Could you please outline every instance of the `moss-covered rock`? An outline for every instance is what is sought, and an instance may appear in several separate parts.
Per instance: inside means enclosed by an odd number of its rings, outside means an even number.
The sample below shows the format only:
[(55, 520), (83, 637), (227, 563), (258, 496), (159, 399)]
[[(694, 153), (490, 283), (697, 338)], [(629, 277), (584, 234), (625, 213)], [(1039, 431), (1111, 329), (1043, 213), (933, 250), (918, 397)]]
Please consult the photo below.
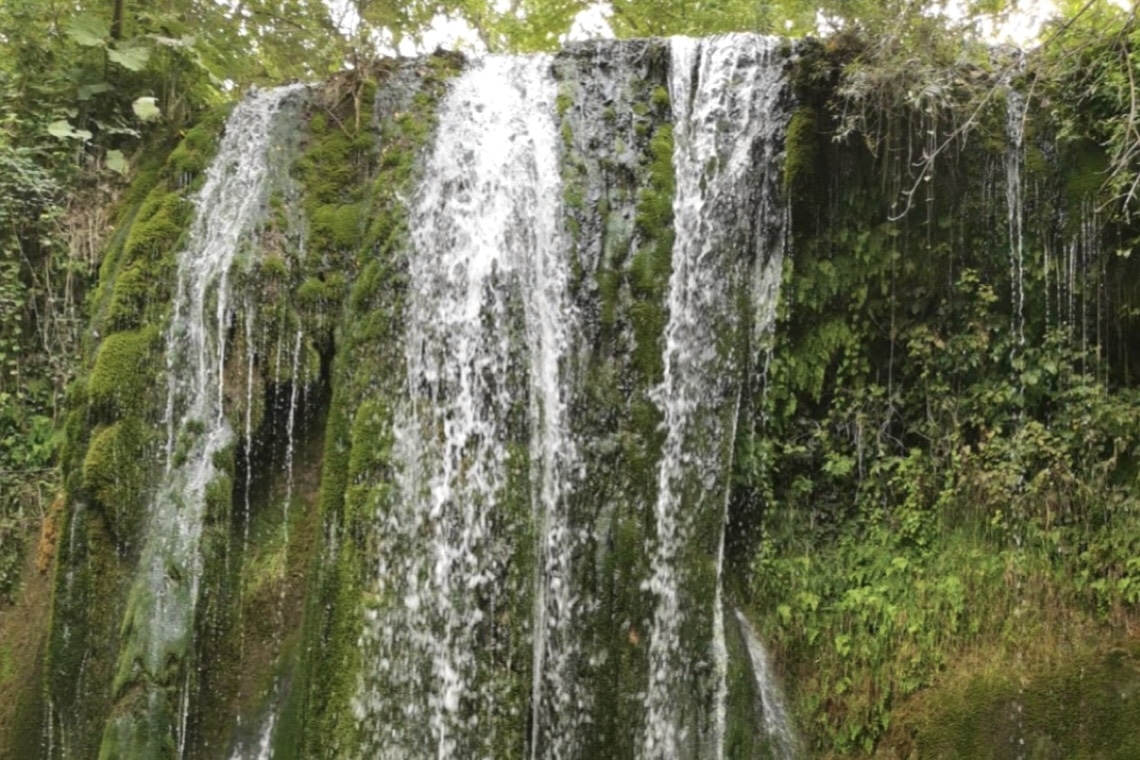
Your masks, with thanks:
[[(306, 216), (314, 225), (304, 272), (295, 292), (295, 303), (308, 320), (313, 314), (336, 315), (337, 337), (319, 502), (325, 535), (335, 537), (315, 561), (306, 600), (304, 633), (293, 687), (283, 707), (281, 729), (274, 744), (278, 758), (339, 758), (360, 746), (352, 704), (362, 679), (360, 639), (369, 572), (372, 518), (386, 504), (391, 485), (392, 410), (403, 374), (403, 355), (400, 343), (407, 234), (405, 199), (410, 197), (417, 156), (424, 146), (434, 120), (434, 109), (460, 59), (442, 54), (423, 63), (382, 64), (376, 72), (375, 102), (377, 135), (356, 121), (352, 111), (358, 104), (347, 98), (310, 117), (307, 145), (295, 172), (303, 187)], [(357, 122), (358, 132), (346, 127)]]
[(818, 116), (815, 109), (805, 105), (797, 109), (790, 118), (786, 133), (784, 150), (785, 154), (783, 170), (785, 192), (791, 200), (798, 197), (802, 199), (805, 187), (815, 180), (815, 168), (819, 149), (818, 145), (821, 131), (817, 123)]
[(150, 408), (146, 401), (153, 384), (153, 379), (158, 376), (161, 353), (161, 340), (158, 332), (153, 326), (141, 329), (109, 335), (101, 344), (95, 356), (95, 362), (87, 381), (86, 395), (92, 409), (106, 418), (126, 416), (138, 417), (140, 410), (144, 412)]
[(144, 259), (153, 262), (165, 256), (172, 256), (179, 239), (185, 231), (191, 215), (191, 206), (182, 194), (157, 188), (148, 195), (132, 225), (126, 241), (125, 254), (128, 260)]
[(360, 205), (353, 203), (331, 204), (320, 205), (311, 209), (309, 216), (311, 238), (310, 243), (319, 248), (330, 248), (334, 250), (353, 250), (359, 245), (361, 234), (364, 230)]
[(93, 435), (83, 463), (83, 486), (106, 516), (109, 529), (121, 543), (133, 543), (138, 533), (145, 507), (145, 483), (147, 452), (144, 446), (146, 437), (137, 420), (129, 419), (102, 428)]

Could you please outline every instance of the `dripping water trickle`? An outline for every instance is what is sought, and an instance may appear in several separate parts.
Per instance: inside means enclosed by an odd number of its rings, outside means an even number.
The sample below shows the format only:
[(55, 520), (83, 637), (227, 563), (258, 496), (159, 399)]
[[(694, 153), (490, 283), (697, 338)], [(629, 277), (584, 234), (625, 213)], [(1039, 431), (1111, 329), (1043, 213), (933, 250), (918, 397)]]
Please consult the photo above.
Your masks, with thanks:
[(745, 643), (761, 708), (764, 727), (775, 760), (794, 760), (799, 754), (799, 742), (790, 720), (783, 693), (773, 674), (767, 650), (752, 624), (740, 610), (736, 609), (734, 614)]
[(1008, 143), (1005, 156), (1006, 179), (1006, 191), (1010, 252), (1013, 311), (1012, 333), (1015, 338), (1014, 356), (1025, 347), (1025, 325), (1024, 218), (1024, 202), (1022, 188), (1024, 153), (1025, 97), (1011, 87), (1006, 90), (1007, 102), (1006, 127)]

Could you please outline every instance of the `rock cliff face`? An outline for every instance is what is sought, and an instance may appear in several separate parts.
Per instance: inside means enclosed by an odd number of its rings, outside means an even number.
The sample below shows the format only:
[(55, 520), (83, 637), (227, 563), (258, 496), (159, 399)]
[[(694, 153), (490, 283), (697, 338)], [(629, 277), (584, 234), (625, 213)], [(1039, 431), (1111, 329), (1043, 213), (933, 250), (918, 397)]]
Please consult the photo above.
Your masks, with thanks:
[[(738, 758), (802, 756), (815, 748), (944, 752), (1029, 741), (1035, 757), (1071, 746), (1044, 721), (993, 717), (1048, 704), (1049, 667), (1025, 690), (991, 678), (976, 708), (911, 701), (892, 730), (892, 708), (937, 682), (934, 676), (992, 625), (992, 608), (972, 616), (965, 602), (990, 576), (938, 566), (934, 544), (967, 525), (1029, 564), (1043, 535), (1062, 565), (1091, 531), (1132, 527), (1132, 445), (1140, 440), (1137, 416), (1089, 421), (1088, 461), (1074, 461), (1076, 418), (1056, 412), (1086, 391), (1125, 403), (1136, 355), (1128, 333), (1136, 316), (1129, 257), (1107, 252), (1130, 232), (1121, 222), (1101, 223), (1081, 192), (1079, 151), (1055, 139), (1012, 90), (986, 113), (996, 138), (951, 150), (911, 189), (906, 161), (833, 139), (834, 50), (749, 35), (579, 44), (554, 55), (385, 61), (355, 77), (252, 93), (224, 120), (208, 118), (131, 193), (93, 298), (86, 368), (72, 389), (63, 460), (68, 498), (60, 531), (39, 743), (42, 758)], [(1104, 712), (1123, 724), (1134, 709), (1106, 693), (1140, 685), (1124, 650), (1096, 663), (1084, 721)], [(1079, 505), (1057, 469), (1063, 459), (1075, 480), (1101, 463), (1113, 518)], [(811, 555), (849, 559), (842, 583), (811, 565)], [(922, 115), (897, 126), (924, 140)], [(788, 673), (786, 705), (772, 672)], [(757, 631), (773, 638), (774, 669)], [(1004, 455), (991, 441), (1018, 441)]]

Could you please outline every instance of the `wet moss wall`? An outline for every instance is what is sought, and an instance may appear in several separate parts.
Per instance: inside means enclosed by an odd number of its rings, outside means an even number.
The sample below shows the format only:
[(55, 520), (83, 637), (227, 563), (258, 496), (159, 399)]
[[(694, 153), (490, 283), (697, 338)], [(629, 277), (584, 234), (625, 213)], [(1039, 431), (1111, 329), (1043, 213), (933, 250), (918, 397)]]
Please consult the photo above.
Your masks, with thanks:
[(574, 439), (582, 442), (583, 482), (598, 485), (574, 493), (570, 531), (592, 535), (573, 562), (579, 574), (574, 584), (601, 609), (582, 623), (590, 627), (587, 648), (574, 670), (591, 674), (585, 680), (594, 685), (590, 701), (595, 707), (585, 756), (634, 755), (645, 723), (641, 705), (629, 697), (645, 682), (648, 663), (644, 639), (652, 618), (652, 599), (643, 587), (649, 576), (649, 559), (644, 549), (652, 532), (651, 519), (640, 507), (657, 493), (657, 465), (664, 439), (661, 413), (648, 395), (661, 382), (665, 300), (670, 269), (673, 174), (669, 98), (666, 90), (669, 49), (658, 41), (617, 47), (584, 47), (562, 56), (555, 64), (564, 155), (565, 206), (574, 243), (571, 294), (584, 316), (590, 353), (574, 369), (579, 394), (570, 413)]
[[(960, 115), (910, 93), (908, 104), (888, 98), (871, 108), (862, 131), (840, 138), (844, 108), (859, 108), (839, 94), (840, 68), (854, 53), (841, 38), (803, 46), (795, 75), (798, 103), (789, 125), (784, 177), (792, 214), (791, 248), (766, 384), (755, 403), (757, 430), (739, 442), (739, 489), (729, 544), (766, 640), (773, 644), (810, 750), (821, 755), (927, 757), (958, 731), (975, 743), (955, 756), (998, 757), (1023, 740), (1029, 757), (1114, 756), (1087, 743), (1059, 750), (1045, 714), (1026, 702), (1023, 734), (982, 731), (991, 709), (961, 710), (941, 702), (941, 684), (977, 672), (976, 684), (987, 683), (988, 668), (1004, 669), (1040, 699), (1076, 660), (1099, 663), (1103, 652), (1132, 646), (1137, 597), (1130, 591), (1138, 545), (1136, 457), (1140, 440), (1134, 387), (1137, 263), (1130, 255), (1139, 230), (1100, 194), (1104, 158), (1055, 106), (1066, 95), (1064, 83), (1044, 84), (1019, 112), (1021, 80), (1000, 78), (1013, 65), (999, 60), (989, 71), (961, 71), (958, 79), (994, 77), (967, 139), (950, 140)], [(1133, 687), (1108, 697), (1092, 679), (1078, 686), (1065, 723), (1115, 723), (1105, 709)], [(924, 704), (924, 721), (898, 725), (914, 699)], [(1127, 747), (1133, 728), (1110, 740)], [(1001, 686), (982, 702), (1001, 703)]]
[(153, 487), (156, 456), (162, 443), (162, 326), (167, 319), (176, 269), (175, 253), (193, 212), (188, 195), (200, 181), (225, 114), (219, 112), (192, 131), (165, 161), (155, 160), (143, 166), (119, 217), (120, 230), (102, 261), (99, 286), (92, 295), (86, 367), (70, 388), (64, 446), (61, 455), (67, 501), (56, 558), (52, 623), (45, 668), (47, 696), (46, 753), (93, 757), (98, 755), (102, 727), (119, 696), (111, 690), (132, 566), (137, 559), (148, 488)]
[[(1024, 275), (1011, 265), (1005, 101), (997, 97), (973, 139), (942, 154), (905, 215), (897, 204), (915, 176), (897, 143), (876, 152), (868, 134), (836, 140), (837, 74), (850, 50), (808, 42), (789, 65), (794, 99), (784, 152), (784, 191), (791, 222), (780, 318), (769, 357), (748, 381), (737, 437), (726, 580), (730, 603), (747, 609), (772, 645), (808, 747), (816, 755), (1005, 757), (1023, 739), (1030, 757), (1125, 757), (1087, 725), (1136, 725), (1123, 698), (1137, 687), (1131, 631), (1140, 583), (1136, 486), (1140, 431), (1135, 391), (1138, 261), (1123, 254), (1140, 235), (1124, 218), (1091, 210), (1103, 157), (1088, 139), (1056, 140), (1057, 125), (1030, 110), (1023, 156)], [(403, 313), (408, 251), (407, 209), (434, 126), (434, 111), (463, 58), (442, 54), (337, 77), (308, 95), (258, 240), (237, 275), (246, 298), (231, 328), (226, 412), (240, 436), (210, 497), (202, 597), (195, 626), (186, 757), (221, 758), (255, 741), (260, 721), (275, 713), (277, 758), (349, 758), (362, 739), (352, 700), (362, 682), (362, 618), (373, 604), (373, 517), (385, 508), (393, 479), (393, 411), (404, 381)], [(574, 241), (572, 296), (584, 316), (590, 352), (572, 359), (578, 394), (571, 414), (588, 488), (573, 493), (572, 528), (600, 527), (576, 558), (576, 584), (596, 605), (578, 671), (591, 686), (592, 729), (582, 757), (634, 757), (639, 747), (652, 599), (645, 589), (652, 518), (637, 507), (653, 492), (664, 433), (652, 391), (660, 382), (672, 235), (673, 177), (667, 42), (580, 45), (555, 56), (566, 226)], [(163, 440), (163, 339), (179, 249), (225, 113), (209, 116), (166, 155), (140, 165), (93, 293), (84, 365), (70, 392), (62, 461), (68, 498), (56, 560), (41, 746), (43, 757), (120, 757), (109, 722), (140, 705), (144, 686), (116, 672), (139, 538)], [(508, 653), (488, 653), (504, 701), (496, 756), (520, 757), (526, 745), (531, 673)], [(731, 636), (729, 752), (733, 758), (765, 757), (751, 677), (737, 636)], [(513, 559), (510, 602), (496, 612), (516, 644), (528, 635), (531, 572), (525, 550)], [(519, 433), (505, 504), (525, 514), (533, 494), (525, 434)], [(1034, 650), (1007, 677), (976, 663), (1000, 661), (1048, 629), (1052, 649)], [(170, 715), (157, 715), (153, 742), (142, 757), (174, 757)], [(906, 109), (890, 116), (894, 135), (922, 135), (932, 124)], [(518, 546), (534, 546), (524, 520), (508, 520)], [(1136, 736), (1122, 728), (1111, 744), (1131, 748)], [(291, 409), (297, 414), (292, 442), (284, 436)]]

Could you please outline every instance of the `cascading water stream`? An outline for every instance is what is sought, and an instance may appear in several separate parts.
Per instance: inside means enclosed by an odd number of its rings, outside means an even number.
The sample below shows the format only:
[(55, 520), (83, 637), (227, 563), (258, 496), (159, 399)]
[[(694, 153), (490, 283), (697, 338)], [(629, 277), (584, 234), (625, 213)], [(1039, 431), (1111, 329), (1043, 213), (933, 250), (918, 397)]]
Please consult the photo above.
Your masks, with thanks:
[[(558, 363), (572, 319), (565, 292), (568, 267), (560, 217), (561, 194), (554, 112), (555, 89), (548, 56), (479, 58), (456, 80), (441, 106), (437, 136), (410, 212), (411, 248), (405, 342), (408, 398), (395, 413), (393, 455), (398, 472), (391, 504), (377, 518), (377, 604), (367, 612), (363, 641), (368, 671), (356, 705), (369, 758), (491, 757), (503, 702), (495, 692), (496, 671), (532, 648), (523, 640), (484, 645), (496, 629), (502, 636), (509, 598), (503, 586), (516, 550), (504, 534), (517, 533), (520, 523), (542, 525), (537, 549), (548, 584), (534, 605), (541, 618), (531, 624), (536, 640), (557, 624), (556, 615), (573, 603), (570, 589), (557, 587), (563, 569), (550, 536), (558, 536), (561, 483), (574, 451), (564, 433), (565, 406)], [(513, 468), (529, 448), (534, 514), (512, 512), (505, 499)], [(535, 643), (534, 653), (546, 662), (543, 673), (558, 674), (558, 649)], [(531, 439), (510, 445), (520, 420), (532, 424)], [(536, 678), (537, 699), (558, 678)], [(526, 723), (524, 714), (504, 717), (517, 726)]]
[[(676, 192), (673, 205), (676, 236), (668, 301), (669, 319), (665, 334), (665, 376), (658, 395), (667, 434), (658, 472), (658, 495), (654, 510), (656, 533), (649, 587), (657, 599), (650, 638), (644, 758), (665, 760), (723, 756), (727, 658), (724, 636), (721, 584), (724, 520), (742, 370), (750, 361), (741, 349), (741, 288), (766, 299), (761, 306), (757, 334), (769, 328), (774, 312), (775, 288), (782, 265), (782, 250), (765, 245), (767, 224), (777, 228), (784, 215), (770, 213), (776, 146), (788, 115), (779, 103), (783, 88), (783, 62), (777, 54), (777, 40), (751, 35), (728, 35), (701, 40), (673, 38), (670, 90), (674, 112)], [(693, 552), (715, 553), (717, 561), (713, 579), (697, 577), (691, 568)], [(715, 525), (716, 545), (696, 546), (703, 525)], [(686, 640), (681, 632), (696, 625), (709, 633), (703, 641)], [(717, 703), (710, 716), (702, 706), (711, 700)], [(702, 590), (713, 591), (712, 603), (701, 597)], [(766, 203), (756, 203), (760, 187)], [(693, 685), (690, 694), (679, 684)]]
[[(138, 750), (161, 742), (149, 724), (165, 711), (176, 713), (175, 726), (156, 729), (173, 733), (179, 758), (184, 756), (190, 695), (187, 683), (193, 650), (193, 628), (202, 568), (200, 545), (208, 486), (219, 476), (213, 460), (234, 438), (224, 412), (226, 339), (233, 315), (229, 274), (239, 249), (252, 236), (265, 208), (269, 184), (274, 120), (303, 84), (254, 93), (235, 108), (196, 202), (197, 210), (184, 251), (180, 255), (172, 320), (167, 333), (168, 395), (166, 409), (168, 430), (165, 471), (150, 507), (142, 554), (127, 610), (116, 687), (138, 678), (140, 668), (151, 685), (145, 716), (131, 714), (112, 721), (107, 730)], [(176, 663), (177, 683), (169, 683), (171, 663)], [(174, 692), (177, 705), (161, 705)]]
[(536, 62), (539, 74), (529, 90), (538, 96), (535, 117), (527, 122), (527, 134), (533, 145), (535, 196), (541, 203), (531, 221), (536, 246), (522, 253), (521, 267), (529, 365), (532, 490), (536, 542), (535, 615), (532, 625), (532, 757), (560, 760), (574, 757), (580, 716), (586, 707), (571, 669), (578, 654), (575, 626), (578, 605), (571, 568), (576, 539), (570, 527), (566, 495), (568, 481), (577, 463), (576, 445), (569, 431), (565, 359), (574, 335), (578, 317), (569, 301), (569, 243), (563, 231), (557, 136), (553, 119), (555, 87), (549, 73), (550, 60), (541, 56)]
[(798, 755), (799, 742), (791, 724), (783, 694), (773, 674), (767, 650), (751, 623), (738, 608), (734, 614), (745, 643), (762, 712), (763, 721), (772, 755), (776, 760), (794, 760)]
[(245, 319), (246, 363), (246, 395), (244, 411), (244, 440), (248, 443), (242, 448), (246, 475), (243, 492), (242, 537), (242, 557), (248, 549), (251, 518), (251, 477), (247, 476), (252, 470), (252, 442), (253, 435), (252, 416), (256, 358), (255, 345), (253, 339), (253, 326), (255, 319), (255, 313), (252, 305), (247, 307)]
[(1014, 352), (1020, 351), (1025, 346), (1025, 319), (1024, 315), (1025, 297), (1024, 246), (1024, 204), (1022, 186), (1024, 155), (1025, 97), (1010, 87), (1007, 91), (1007, 113), (1006, 123), (1008, 142), (1005, 159), (1007, 207), (1011, 257), (1011, 280), (1012, 284)]
[(296, 330), (291, 363), (291, 378), (286, 433), (287, 444), (285, 454), (285, 464), (286, 484), (282, 510), (283, 545), (288, 551), (290, 509), (294, 486), (294, 455), (297, 406), (299, 389), (305, 384), (300, 372), (300, 360), (303, 344), (303, 331)]

